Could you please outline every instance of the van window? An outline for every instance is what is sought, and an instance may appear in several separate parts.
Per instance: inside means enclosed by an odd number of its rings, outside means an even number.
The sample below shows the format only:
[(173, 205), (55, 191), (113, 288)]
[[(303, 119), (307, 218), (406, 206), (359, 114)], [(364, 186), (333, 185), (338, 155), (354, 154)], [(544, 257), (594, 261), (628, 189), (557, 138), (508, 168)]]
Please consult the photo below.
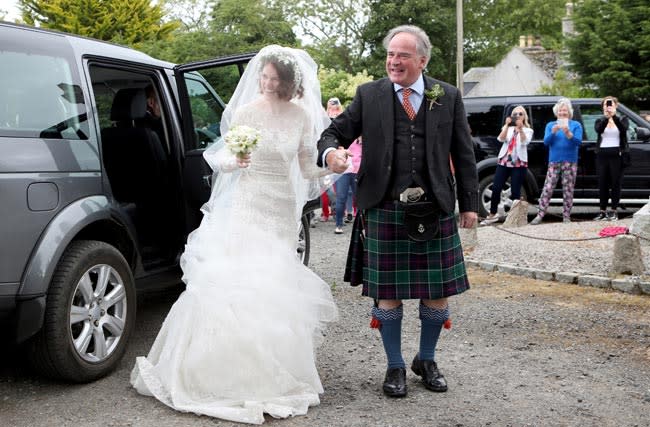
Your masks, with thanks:
[(504, 105), (491, 105), (487, 104), (479, 105), (469, 105), (465, 105), (468, 122), (471, 129), (472, 136), (480, 137), (481, 136), (490, 136), (499, 135), (502, 125)]
[(526, 108), (529, 115), (529, 120), (533, 130), (533, 139), (538, 140), (543, 140), (546, 126), (549, 122), (557, 120), (552, 110), (554, 104), (546, 104), (542, 105), (531, 105)]
[(70, 64), (66, 58), (31, 52), (0, 50), (0, 98), (2, 102), (0, 106), (0, 136), (63, 139), (87, 139), (89, 131), (82, 89), (73, 77)]
[[(597, 119), (603, 116), (602, 107), (599, 105), (581, 105), (580, 108), (584, 129), (584, 133), (585, 135), (584, 140), (595, 141), (597, 140), (597, 135), (594, 126)], [(637, 123), (620, 110), (617, 110), (617, 115), (628, 118), (629, 128), (628, 126), (627, 137), (629, 142), (637, 140), (636, 133)]]

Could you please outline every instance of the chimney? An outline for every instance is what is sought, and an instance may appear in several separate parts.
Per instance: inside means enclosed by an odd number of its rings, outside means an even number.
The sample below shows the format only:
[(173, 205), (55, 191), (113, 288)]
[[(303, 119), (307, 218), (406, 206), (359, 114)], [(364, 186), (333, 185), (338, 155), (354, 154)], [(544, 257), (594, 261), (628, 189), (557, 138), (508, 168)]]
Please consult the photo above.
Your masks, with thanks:
[(520, 35), (519, 38), (519, 47), (521, 48), (525, 48), (526, 46), (526, 36), (524, 35)]
[(575, 33), (574, 28), (572, 16), (573, 12), (573, 3), (568, 1), (565, 5), (566, 10), (566, 14), (562, 19), (562, 33), (565, 38)]
[(533, 35), (528, 35), (527, 38), (527, 47), (533, 47), (534, 39)]

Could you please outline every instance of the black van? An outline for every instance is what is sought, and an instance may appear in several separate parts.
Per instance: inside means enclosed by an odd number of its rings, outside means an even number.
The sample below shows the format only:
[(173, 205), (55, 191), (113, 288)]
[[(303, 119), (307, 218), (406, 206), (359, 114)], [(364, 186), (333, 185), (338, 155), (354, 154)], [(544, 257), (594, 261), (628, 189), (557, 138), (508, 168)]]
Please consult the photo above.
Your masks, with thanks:
[[(491, 189), (498, 153), (502, 144), (496, 140), (505, 120), (516, 106), (521, 105), (526, 109), (530, 123), (534, 131), (533, 139), (528, 147), (529, 164), (527, 178), (522, 189), (522, 196), (526, 196), (529, 201), (535, 202), (540, 195), (547, 171), (548, 157), (548, 150), (543, 143), (545, 127), (547, 123), (556, 119), (552, 109), (560, 96), (508, 96), (506, 97), (486, 97), (464, 98), (464, 104), (473, 139), (479, 177), (480, 205), (480, 216), (485, 217), (489, 212), (491, 197)], [(621, 204), (647, 204), (650, 194), (650, 124), (624, 105), (618, 104), (617, 113), (629, 119), (628, 139), (631, 151), (632, 165), (626, 169), (622, 185)], [(579, 121), (583, 126), (583, 141), (579, 151), (578, 170), (573, 203), (599, 204), (596, 165), (595, 146), (597, 137), (594, 127), (595, 120), (603, 114), (599, 99), (587, 98), (571, 99), (574, 111), (573, 119)], [(508, 211), (511, 205), (509, 184), (505, 185), (499, 206), (504, 212)], [(561, 188), (556, 188), (551, 202), (562, 202)]]
[[(135, 321), (137, 291), (180, 284), (179, 258), (189, 232), (196, 228), (201, 220), (200, 207), (209, 198), (211, 171), (201, 154), (219, 135), (219, 125), (225, 104), (214, 88), (232, 92), (252, 53), (184, 65), (170, 64), (121, 46), (57, 32), (0, 22), (0, 193), (0, 321), (5, 339), (32, 346), (28, 353), (35, 367), (48, 376), (76, 382), (90, 381), (109, 373), (122, 358)], [(307, 264), (309, 256), (309, 228), (306, 216), (296, 234), (297, 255)], [(161, 108), (161, 118), (153, 121), (146, 116), (146, 94), (156, 97)], [(317, 199), (305, 206), (305, 214), (318, 206)]]

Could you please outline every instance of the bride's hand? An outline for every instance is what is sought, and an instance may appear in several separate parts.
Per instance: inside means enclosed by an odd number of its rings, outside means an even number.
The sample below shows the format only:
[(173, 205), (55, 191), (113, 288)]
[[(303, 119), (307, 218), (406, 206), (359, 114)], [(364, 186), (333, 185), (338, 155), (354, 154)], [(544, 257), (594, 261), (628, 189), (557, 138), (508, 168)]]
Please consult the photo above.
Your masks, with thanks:
[(241, 168), (246, 168), (250, 166), (251, 162), (251, 155), (249, 154), (245, 154), (241, 156), (237, 156), (237, 165)]

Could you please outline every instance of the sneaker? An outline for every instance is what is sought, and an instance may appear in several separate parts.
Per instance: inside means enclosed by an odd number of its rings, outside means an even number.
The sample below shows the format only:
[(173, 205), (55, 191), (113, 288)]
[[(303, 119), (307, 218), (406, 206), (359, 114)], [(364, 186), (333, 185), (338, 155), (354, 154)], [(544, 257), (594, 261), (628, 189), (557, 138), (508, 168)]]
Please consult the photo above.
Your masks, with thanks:
[(312, 228), (316, 228), (316, 223), (317, 225), (318, 219), (315, 217), (311, 219), (310, 223), (310, 227)]
[(564, 217), (563, 219), (563, 223), (571, 223), (571, 221), (570, 217)]
[(607, 220), (608, 218), (607, 213), (606, 215), (605, 211), (600, 211), (600, 213), (594, 219), (594, 221), (600, 221)]
[(353, 215), (350, 213), (348, 213), (344, 221), (347, 223), (351, 223), (353, 220)]
[(538, 215), (528, 224), (533, 225), (538, 225), (542, 222), (543, 218), (542, 216)]
[(608, 211), (606, 216), (608, 221), (616, 221), (618, 220), (618, 216), (616, 211)]
[(490, 214), (482, 221), (481, 221), (480, 225), (489, 225), (494, 223), (498, 221), (499, 219), (498, 215), (496, 214)]
[(321, 215), (320, 220), (320, 222), (328, 222), (329, 218), (330, 217), (328, 217)]
[(343, 232), (342, 228), (340, 227), (336, 227), (334, 232), (336, 233), (334, 234), (342, 234)]

